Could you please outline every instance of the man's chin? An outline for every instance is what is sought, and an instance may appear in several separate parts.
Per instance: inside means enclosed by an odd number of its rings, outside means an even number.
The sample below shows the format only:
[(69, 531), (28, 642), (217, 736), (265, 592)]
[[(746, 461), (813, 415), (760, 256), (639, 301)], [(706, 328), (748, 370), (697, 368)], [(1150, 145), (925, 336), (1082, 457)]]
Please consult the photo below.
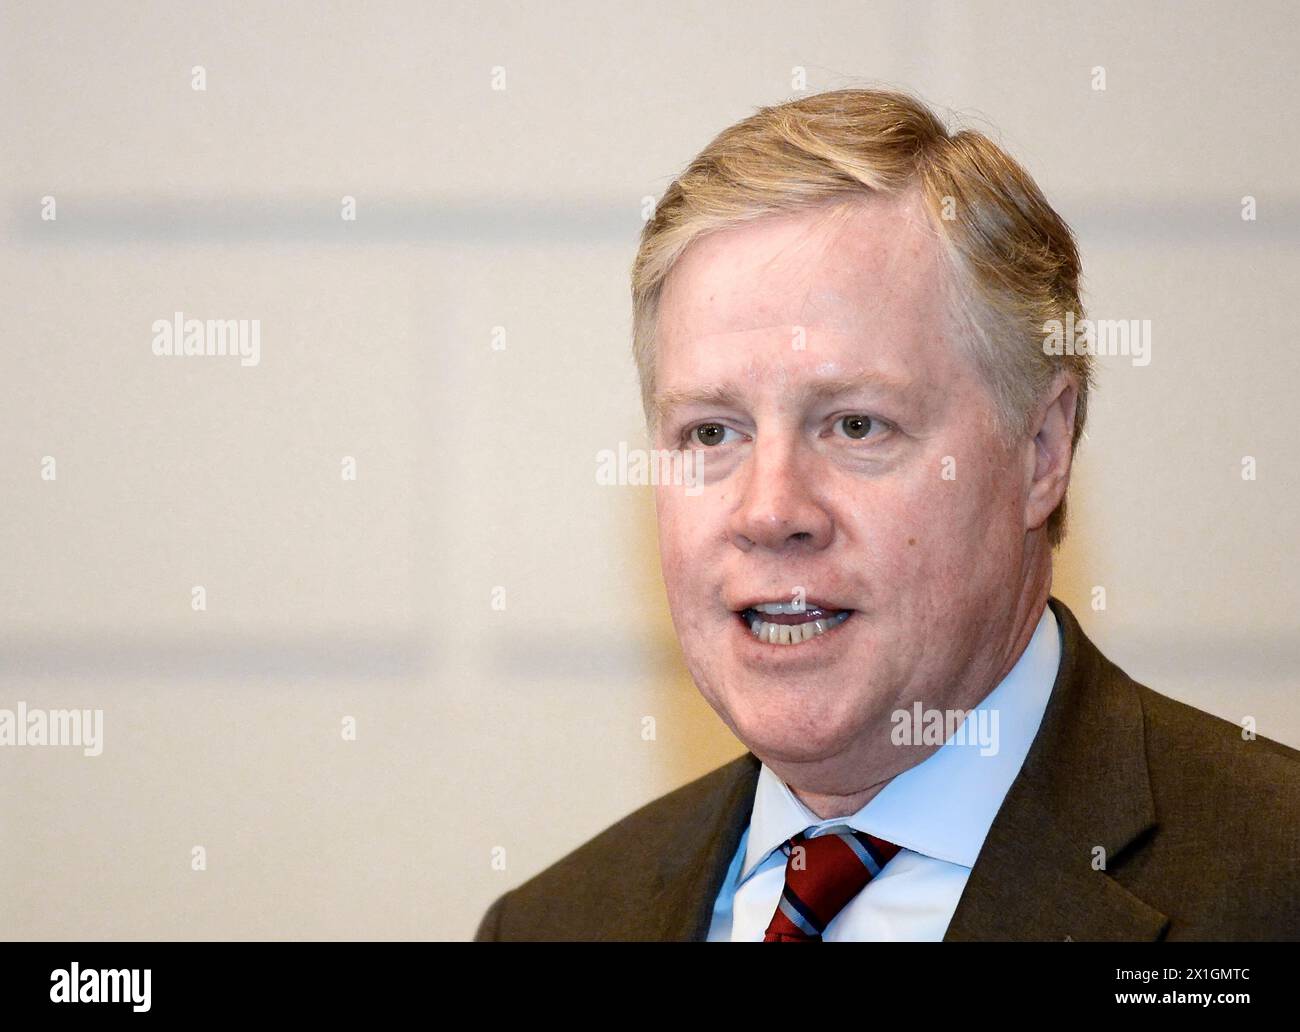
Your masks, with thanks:
[(866, 731), (860, 722), (846, 719), (844, 715), (825, 713), (810, 709), (802, 698), (769, 701), (765, 704), (749, 698), (727, 708), (725, 713), (715, 705), (727, 725), (748, 749), (766, 763), (813, 763), (828, 760), (844, 753), (863, 740)]

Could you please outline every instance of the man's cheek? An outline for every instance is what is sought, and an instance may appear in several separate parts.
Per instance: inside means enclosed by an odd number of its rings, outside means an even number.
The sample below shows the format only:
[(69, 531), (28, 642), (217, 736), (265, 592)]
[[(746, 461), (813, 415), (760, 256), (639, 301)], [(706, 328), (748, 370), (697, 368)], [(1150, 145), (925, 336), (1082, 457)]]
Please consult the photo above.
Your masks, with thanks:
[(666, 496), (660, 488), (656, 498), (657, 506), (658, 538), (662, 562), (667, 574), (670, 564), (674, 567), (678, 564), (683, 545), (680, 536), (681, 525), (675, 499)]
[(702, 587), (699, 571), (703, 568), (688, 543), (661, 531), (661, 562), (664, 579), (670, 602), (681, 618), (686, 619), (693, 615), (689, 611), (699, 608)]

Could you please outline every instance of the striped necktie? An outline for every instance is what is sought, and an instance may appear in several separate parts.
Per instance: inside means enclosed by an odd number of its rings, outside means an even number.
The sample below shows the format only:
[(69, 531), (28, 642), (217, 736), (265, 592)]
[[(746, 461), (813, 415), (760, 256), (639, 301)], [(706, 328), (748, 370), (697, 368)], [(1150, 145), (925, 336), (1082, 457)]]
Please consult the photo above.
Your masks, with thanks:
[(790, 839), (785, 845), (788, 856), (783, 894), (764, 936), (763, 942), (793, 942), (822, 941), (822, 934), (834, 918), (900, 850), (900, 846), (846, 827), (811, 838), (807, 838), (807, 829)]

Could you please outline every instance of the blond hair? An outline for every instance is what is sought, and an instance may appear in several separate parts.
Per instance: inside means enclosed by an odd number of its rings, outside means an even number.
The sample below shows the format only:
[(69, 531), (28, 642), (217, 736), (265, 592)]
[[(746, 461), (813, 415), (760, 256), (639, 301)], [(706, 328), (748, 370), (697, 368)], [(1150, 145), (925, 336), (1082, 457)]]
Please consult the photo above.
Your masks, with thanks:
[[(1091, 358), (1085, 353), (1053, 354), (1044, 345), (1048, 324), (1073, 312), (1076, 324), (1085, 317), (1079, 294), (1081, 264), (1072, 231), (1049, 205), (1025, 169), (988, 138), (969, 129), (951, 133), (921, 101), (897, 91), (844, 88), (761, 109), (717, 135), (668, 188), (643, 229), (632, 269), (633, 346), (647, 419), (654, 422), (655, 335), (664, 280), (688, 245), (701, 235), (766, 216), (801, 211), (835, 199), (919, 189), (936, 230), (949, 283), (945, 284), (956, 326), (993, 398), (999, 430), (1010, 440), (1027, 433), (1034, 408), (1062, 369), (1073, 375), (1077, 389), (1072, 454), (1083, 432), (1092, 377)], [(1047, 539), (1055, 547), (1065, 535), (1065, 497), (1047, 521)]]

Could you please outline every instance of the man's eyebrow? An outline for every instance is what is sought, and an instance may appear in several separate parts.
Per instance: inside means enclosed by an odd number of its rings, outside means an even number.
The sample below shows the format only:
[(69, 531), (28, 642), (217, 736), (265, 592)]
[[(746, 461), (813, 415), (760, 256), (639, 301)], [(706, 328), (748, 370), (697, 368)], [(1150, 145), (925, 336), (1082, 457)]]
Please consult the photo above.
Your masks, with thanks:
[(660, 417), (673, 408), (695, 405), (727, 406), (734, 403), (740, 392), (733, 384), (720, 384), (681, 389), (667, 389), (655, 393), (652, 406)]
[[(868, 372), (849, 376), (818, 380), (796, 388), (802, 396), (819, 399), (827, 399), (845, 395), (867, 388), (890, 391), (907, 395), (912, 385), (911, 379), (899, 379), (882, 373)], [(735, 384), (727, 383), (680, 389), (666, 389), (655, 393), (653, 405), (659, 418), (673, 408), (691, 405), (724, 406), (734, 404), (742, 392)]]

